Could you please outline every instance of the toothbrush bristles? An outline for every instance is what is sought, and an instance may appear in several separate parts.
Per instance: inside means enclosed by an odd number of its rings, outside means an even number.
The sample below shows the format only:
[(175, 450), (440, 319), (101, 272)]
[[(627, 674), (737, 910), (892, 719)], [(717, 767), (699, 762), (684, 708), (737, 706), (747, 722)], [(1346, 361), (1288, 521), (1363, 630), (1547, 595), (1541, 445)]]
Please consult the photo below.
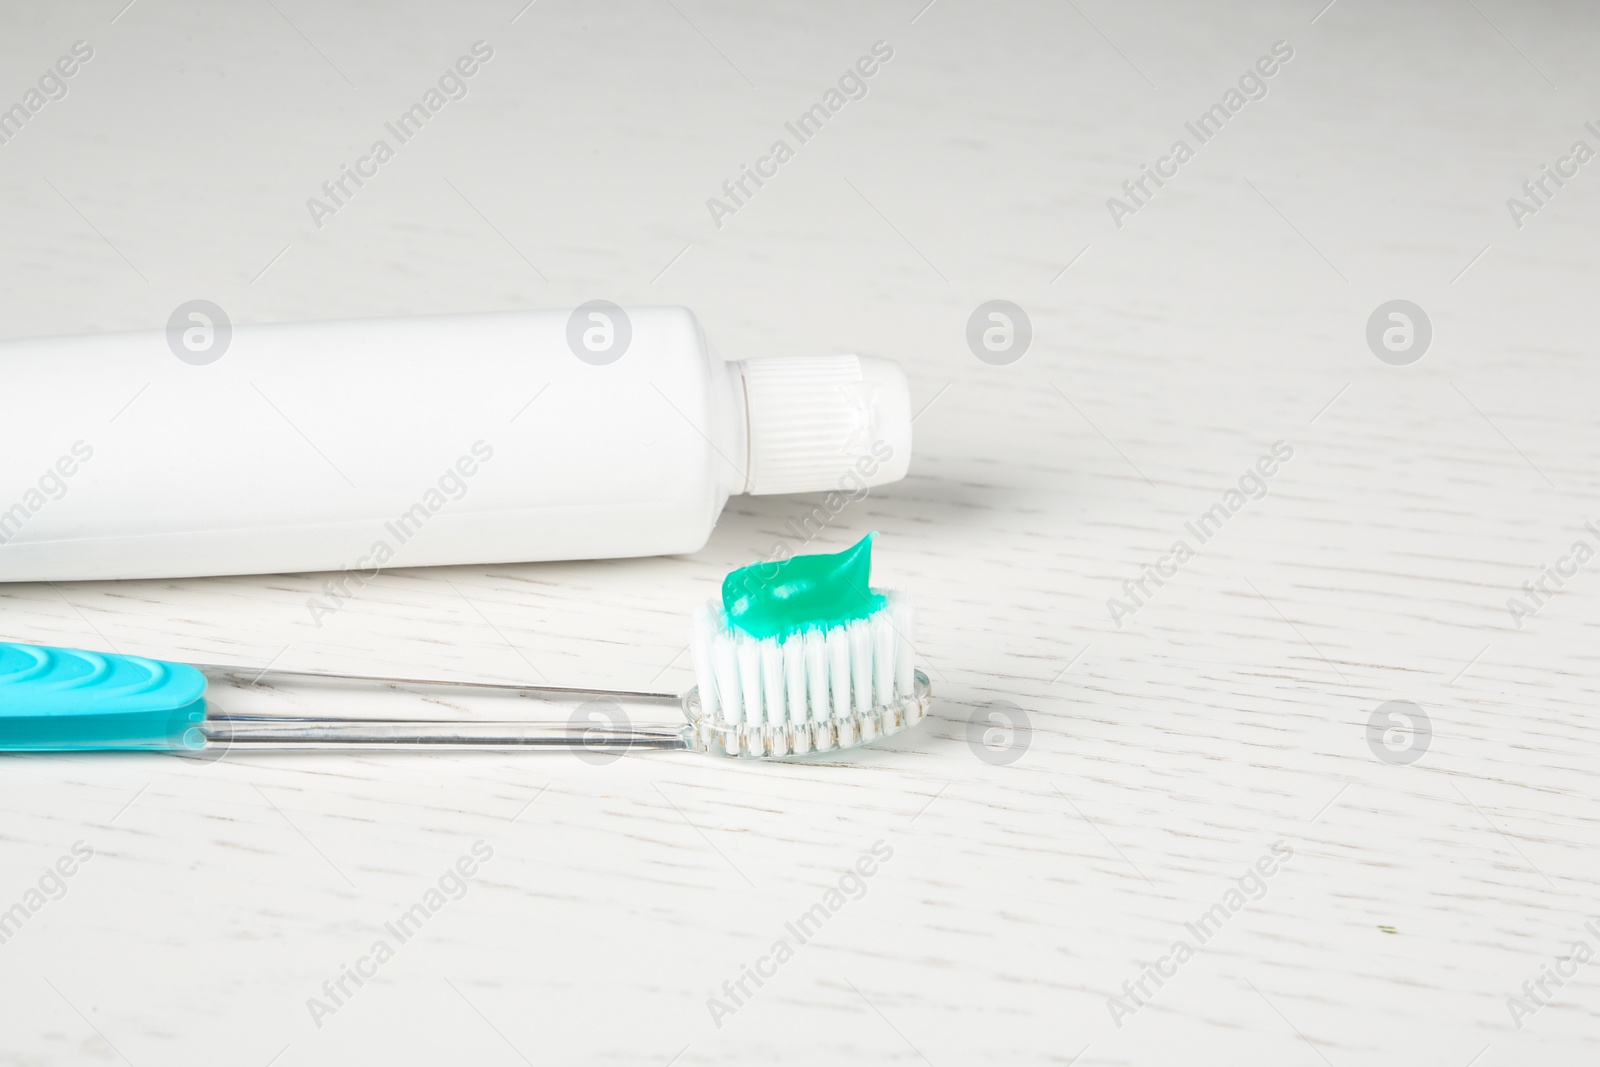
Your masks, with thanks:
[(691, 644), (698, 685), (697, 741), (700, 747), (721, 754), (763, 758), (802, 755), (862, 744), (913, 725), (926, 711), (926, 683), (918, 690), (911, 636), (915, 616), (908, 597), (890, 592), (883, 607), (866, 618), (831, 627), (814, 627), (781, 637), (757, 638), (730, 628), (720, 602), (703, 603), (694, 615)]

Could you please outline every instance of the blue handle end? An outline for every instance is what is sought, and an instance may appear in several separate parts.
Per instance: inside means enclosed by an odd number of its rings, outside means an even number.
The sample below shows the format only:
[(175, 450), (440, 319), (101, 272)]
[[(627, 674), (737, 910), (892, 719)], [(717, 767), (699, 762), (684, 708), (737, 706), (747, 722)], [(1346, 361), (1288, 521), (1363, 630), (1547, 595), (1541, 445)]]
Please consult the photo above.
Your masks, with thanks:
[(204, 722), (206, 677), (192, 666), (137, 657), (50, 647), (0, 642), (0, 752), (199, 749), (206, 745), (198, 724)]

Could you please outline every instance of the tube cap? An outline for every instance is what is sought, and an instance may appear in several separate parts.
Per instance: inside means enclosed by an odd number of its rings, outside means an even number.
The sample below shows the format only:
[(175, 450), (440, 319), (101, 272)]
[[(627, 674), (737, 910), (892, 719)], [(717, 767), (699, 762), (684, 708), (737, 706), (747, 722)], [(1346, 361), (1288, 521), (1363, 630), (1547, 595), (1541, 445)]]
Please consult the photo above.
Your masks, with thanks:
[(895, 362), (878, 358), (843, 355), (748, 360), (741, 363), (747, 414), (749, 457), (746, 493), (773, 494), (837, 490), (851, 492), (901, 479), (908, 469), (912, 445), (910, 392), (904, 373)]

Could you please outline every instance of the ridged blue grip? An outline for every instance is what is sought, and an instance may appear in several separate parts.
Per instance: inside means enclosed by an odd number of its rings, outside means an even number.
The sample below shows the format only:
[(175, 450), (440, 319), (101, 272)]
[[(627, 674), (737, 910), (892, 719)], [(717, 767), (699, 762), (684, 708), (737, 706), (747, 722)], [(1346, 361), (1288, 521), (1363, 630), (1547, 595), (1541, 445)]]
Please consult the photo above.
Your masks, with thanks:
[(136, 657), (33, 645), (0, 643), (0, 751), (53, 751), (179, 749), (203, 747), (204, 741), (197, 727), (205, 716), (205, 676), (191, 666)]

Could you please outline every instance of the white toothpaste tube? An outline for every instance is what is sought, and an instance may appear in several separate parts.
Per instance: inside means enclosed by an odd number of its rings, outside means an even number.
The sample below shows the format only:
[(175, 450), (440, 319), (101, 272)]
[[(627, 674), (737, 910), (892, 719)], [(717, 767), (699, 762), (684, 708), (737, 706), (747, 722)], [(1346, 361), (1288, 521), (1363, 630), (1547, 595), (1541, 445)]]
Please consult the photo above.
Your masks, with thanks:
[(200, 309), (165, 330), (0, 342), (0, 581), (72, 580), (340, 570), (371, 574), (390, 567), (620, 557), (691, 552), (704, 545), (729, 495), (835, 491), (851, 498), (905, 475), (910, 459), (912, 418), (907, 383), (897, 364), (877, 358), (832, 355), (725, 362), (710, 349), (693, 314), (682, 308), (621, 308), (598, 301), (572, 312), (520, 312), (231, 327)]

